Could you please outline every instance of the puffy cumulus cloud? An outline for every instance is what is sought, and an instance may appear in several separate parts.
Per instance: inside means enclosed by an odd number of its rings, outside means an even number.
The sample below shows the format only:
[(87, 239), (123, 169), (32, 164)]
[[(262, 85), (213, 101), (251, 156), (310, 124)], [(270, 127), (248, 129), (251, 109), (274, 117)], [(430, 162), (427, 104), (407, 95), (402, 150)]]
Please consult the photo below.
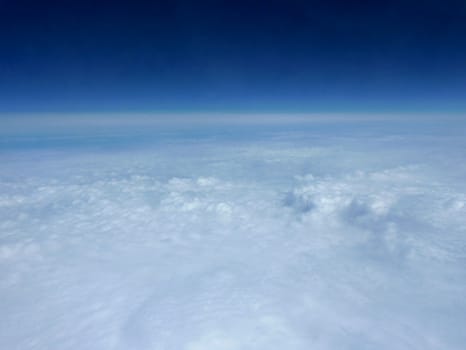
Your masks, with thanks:
[(51, 152), (34, 150), (19, 157), (4, 154), (0, 185), (0, 346), (9, 349), (189, 349), (461, 349), (466, 341), (462, 327), (466, 321), (466, 271), (466, 195), (463, 169), (451, 166), (456, 148), (452, 145), (451, 158), (442, 157), (436, 148), (425, 149), (416, 144), (397, 149), (399, 138), (375, 138), (364, 145), (356, 138), (324, 139), (290, 136), (261, 141), (205, 141), (196, 145), (184, 142), (140, 150)]

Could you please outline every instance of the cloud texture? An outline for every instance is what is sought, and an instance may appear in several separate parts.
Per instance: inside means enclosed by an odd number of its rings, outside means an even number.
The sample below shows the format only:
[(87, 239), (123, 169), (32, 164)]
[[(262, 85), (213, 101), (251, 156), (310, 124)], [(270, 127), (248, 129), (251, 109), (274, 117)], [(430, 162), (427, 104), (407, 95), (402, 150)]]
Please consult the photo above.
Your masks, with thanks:
[(461, 349), (466, 342), (463, 328), (466, 321), (466, 202), (464, 152), (459, 140), (445, 144), (440, 136), (407, 136), (389, 135), (322, 137), (311, 132), (296, 132), (264, 137), (234, 140), (208, 136), (197, 142), (183, 138), (145, 148), (122, 149), (24, 150), (3, 152), (0, 184), (0, 346), (6, 349), (175, 349), (423, 349)]

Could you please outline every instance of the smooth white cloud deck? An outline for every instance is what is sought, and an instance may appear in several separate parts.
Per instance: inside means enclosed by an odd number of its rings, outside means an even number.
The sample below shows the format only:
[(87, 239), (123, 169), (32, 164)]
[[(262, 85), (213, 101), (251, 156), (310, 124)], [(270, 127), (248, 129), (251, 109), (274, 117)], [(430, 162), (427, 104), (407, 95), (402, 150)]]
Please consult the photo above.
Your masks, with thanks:
[(200, 135), (163, 136), (143, 145), (86, 146), (86, 140), (66, 146), (55, 141), (38, 149), (5, 149), (1, 154), (0, 191), (0, 347), (6, 349), (157, 349), (161, 350), (288, 349), (461, 349), (466, 342), (466, 189), (465, 142), (460, 138), (448, 138), (431, 131), (415, 134), (365, 131), (364, 137), (347, 127), (343, 132), (304, 130), (273, 131), (247, 135), (212, 132)]

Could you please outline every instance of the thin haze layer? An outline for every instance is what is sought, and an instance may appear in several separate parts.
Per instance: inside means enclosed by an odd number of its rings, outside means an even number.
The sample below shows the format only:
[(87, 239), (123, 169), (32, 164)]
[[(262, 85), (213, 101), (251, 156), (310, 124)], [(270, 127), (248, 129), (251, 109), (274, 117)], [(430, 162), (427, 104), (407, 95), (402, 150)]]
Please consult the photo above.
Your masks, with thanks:
[(0, 194), (0, 347), (7, 349), (171, 349), (423, 349), (461, 349), (466, 342), (463, 329), (466, 322), (466, 193), (465, 140), (452, 131), (437, 133), (433, 128), (408, 130), (406, 126), (359, 122), (349, 126), (323, 125), (230, 128), (223, 125), (208, 130), (130, 130), (122, 127), (109, 138), (95, 135), (57, 137), (53, 135), (4, 136), (1, 155)]

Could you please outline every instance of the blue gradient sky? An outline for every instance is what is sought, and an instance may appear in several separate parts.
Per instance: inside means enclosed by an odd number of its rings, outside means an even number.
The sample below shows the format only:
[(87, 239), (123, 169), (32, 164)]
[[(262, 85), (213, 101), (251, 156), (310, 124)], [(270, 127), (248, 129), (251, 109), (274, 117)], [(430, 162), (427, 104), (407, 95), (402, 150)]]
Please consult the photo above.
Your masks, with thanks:
[(396, 112), (422, 112), (426, 111), (463, 112), (466, 108), (466, 1), (393, 1), (387, 2), (363, 1), (146, 1), (57, 1), (1, 0), (0, 8), (0, 112), (194, 111), (219, 110), (225, 111)]

